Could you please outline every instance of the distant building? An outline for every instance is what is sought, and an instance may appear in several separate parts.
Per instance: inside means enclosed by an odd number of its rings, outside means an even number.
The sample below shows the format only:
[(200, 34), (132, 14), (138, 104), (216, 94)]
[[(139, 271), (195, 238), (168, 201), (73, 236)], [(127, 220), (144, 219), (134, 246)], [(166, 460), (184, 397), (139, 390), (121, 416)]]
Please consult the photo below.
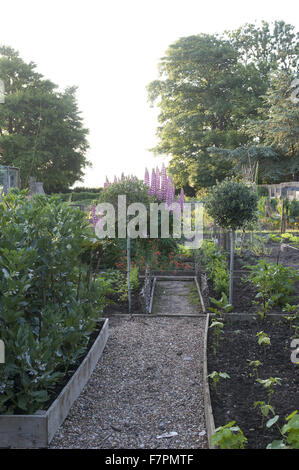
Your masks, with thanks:
[(259, 185), (260, 187), (264, 187), (268, 189), (270, 199), (271, 198), (275, 198), (286, 197), (290, 200), (295, 199), (299, 200), (299, 182), (291, 181), (293, 182), (286, 182), (278, 184)]
[(6, 166), (0, 165), (0, 194), (7, 194), (11, 188), (20, 188), (21, 184), (20, 179), (20, 169), (15, 167)]

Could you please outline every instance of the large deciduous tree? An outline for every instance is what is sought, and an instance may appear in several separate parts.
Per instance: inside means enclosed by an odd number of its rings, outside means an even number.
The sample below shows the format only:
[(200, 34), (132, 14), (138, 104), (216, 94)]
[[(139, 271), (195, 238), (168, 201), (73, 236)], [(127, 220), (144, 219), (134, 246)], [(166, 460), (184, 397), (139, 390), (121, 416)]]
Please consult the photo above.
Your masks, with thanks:
[(36, 72), (36, 65), (32, 62), (26, 64), (12, 48), (2, 46), (0, 50), (0, 77), (5, 86), (5, 103), (0, 105), (0, 142), (3, 152), (0, 163), (6, 165), (12, 165), (20, 168), (22, 185), (27, 187), (29, 177), (32, 176), (43, 182), (46, 192), (50, 192), (66, 190), (77, 181), (82, 180), (83, 170), (89, 163), (86, 157), (86, 151), (88, 147), (87, 136), (88, 130), (84, 128), (75, 96), (76, 88), (71, 86), (63, 91), (58, 91), (57, 86)]
[[(225, 32), (222, 36), (200, 35), (182, 38), (170, 46), (160, 64), (160, 78), (150, 83), (148, 87), (150, 101), (157, 104), (160, 110), (157, 134), (159, 140), (154, 152), (171, 156), (169, 168), (177, 185), (185, 187), (187, 194), (193, 194), (202, 187), (208, 187), (236, 172), (236, 162), (240, 167), (240, 160), (228, 157), (227, 152), (257, 145), (256, 137), (247, 133), (245, 124), (249, 120), (265, 121), (269, 115), (269, 107), (264, 106), (263, 97), (272, 84), (272, 75), (280, 70), (290, 74), (298, 69), (298, 33), (294, 33), (294, 27), (278, 20), (272, 25), (264, 22), (259, 26), (248, 24), (233, 32)], [(266, 143), (266, 148), (262, 150), (262, 156), (268, 163), (270, 157), (280, 158)]]

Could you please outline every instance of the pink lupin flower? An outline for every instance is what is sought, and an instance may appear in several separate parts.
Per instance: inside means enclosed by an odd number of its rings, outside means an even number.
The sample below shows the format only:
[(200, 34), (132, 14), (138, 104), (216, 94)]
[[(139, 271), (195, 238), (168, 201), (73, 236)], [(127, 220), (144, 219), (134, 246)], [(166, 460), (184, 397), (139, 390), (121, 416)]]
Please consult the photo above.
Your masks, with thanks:
[(169, 208), (174, 201), (174, 187), (173, 183), (172, 178), (173, 177), (169, 176), (167, 185), (166, 200), (166, 204)]
[(94, 205), (92, 205), (91, 208), (91, 222), (93, 225), (95, 227), (100, 218), (96, 214), (96, 209)]
[(147, 167), (145, 170), (144, 180), (144, 184), (149, 187), (150, 187), (150, 178), (149, 173)]
[(149, 193), (152, 197), (153, 196), (156, 194), (156, 173), (154, 169), (152, 171), (151, 180), (151, 184)]
[(156, 195), (158, 196), (160, 188), (160, 171), (158, 167), (156, 167)]
[(161, 198), (162, 200), (166, 200), (167, 188), (167, 176), (166, 169), (164, 163), (162, 164), (161, 175)]
[(104, 188), (105, 188), (110, 184), (108, 179), (106, 175), (106, 181), (104, 183)]
[(184, 191), (182, 187), (180, 193), (179, 198), (179, 202), (181, 209), (182, 211), (183, 209), (185, 200)]

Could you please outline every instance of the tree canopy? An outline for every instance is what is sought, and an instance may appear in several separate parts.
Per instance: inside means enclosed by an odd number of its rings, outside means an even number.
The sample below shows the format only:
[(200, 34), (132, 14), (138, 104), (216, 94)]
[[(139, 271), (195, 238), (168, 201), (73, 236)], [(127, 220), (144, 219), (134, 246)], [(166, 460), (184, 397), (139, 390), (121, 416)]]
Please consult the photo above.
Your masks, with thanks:
[(69, 87), (63, 91), (59, 91), (57, 85), (46, 79), (41, 74), (36, 72), (36, 66), (33, 62), (27, 63), (20, 58), (18, 53), (9, 47), (1, 46), (0, 51), (0, 76), (5, 86), (5, 103), (0, 105), (0, 145), (3, 150), (3, 155), (0, 159), (1, 164), (19, 167), (21, 171), (22, 186), (27, 186), (29, 177), (32, 176), (43, 182), (46, 192), (62, 191), (66, 190), (76, 182), (82, 180), (83, 170), (89, 163), (85, 155), (88, 147), (87, 136), (88, 130), (84, 128), (76, 100), (76, 87)]
[[(270, 113), (270, 104), (265, 102), (265, 95), (270, 98), (275, 76), (282, 72), (290, 78), (298, 71), (299, 34), (294, 32), (294, 27), (278, 21), (271, 25), (263, 21), (261, 26), (247, 24), (235, 31), (225, 32), (221, 35), (213, 35), (201, 34), (183, 38), (170, 45), (159, 65), (160, 78), (148, 84), (149, 99), (152, 105), (157, 104), (160, 110), (157, 134), (159, 141), (153, 152), (171, 156), (169, 167), (176, 185), (183, 186), (187, 194), (193, 195), (202, 187), (209, 187), (228, 176), (236, 173), (239, 162), (220, 151), (229, 151), (259, 144), (264, 147), (263, 156), (277, 158), (277, 149), (271, 150), (273, 141), (259, 139), (247, 129), (247, 121), (255, 121), (257, 126), (268, 120)], [(275, 181), (277, 176), (271, 175)]]

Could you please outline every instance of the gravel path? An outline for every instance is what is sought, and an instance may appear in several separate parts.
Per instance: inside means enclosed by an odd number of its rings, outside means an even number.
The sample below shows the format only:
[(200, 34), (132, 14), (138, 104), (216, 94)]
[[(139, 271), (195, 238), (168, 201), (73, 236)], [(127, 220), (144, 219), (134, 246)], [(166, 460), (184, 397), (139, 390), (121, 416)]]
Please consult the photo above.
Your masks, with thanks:
[[(71, 409), (67, 418), (55, 435), (50, 448), (65, 448), (130, 449), (145, 448), (152, 449), (207, 448), (204, 415), (202, 372), (202, 350), (205, 319), (201, 317), (135, 317), (131, 319), (112, 316), (109, 321), (110, 336), (102, 357), (99, 361), (87, 385)], [(178, 433), (170, 437), (157, 437), (170, 433)]]
[(176, 315), (180, 314), (189, 315), (198, 315), (201, 311), (199, 297), (197, 304), (191, 302), (190, 297), (192, 289), (196, 287), (194, 281), (170, 281), (160, 280), (156, 282), (155, 296), (153, 306), (153, 313), (158, 314), (172, 314)]

